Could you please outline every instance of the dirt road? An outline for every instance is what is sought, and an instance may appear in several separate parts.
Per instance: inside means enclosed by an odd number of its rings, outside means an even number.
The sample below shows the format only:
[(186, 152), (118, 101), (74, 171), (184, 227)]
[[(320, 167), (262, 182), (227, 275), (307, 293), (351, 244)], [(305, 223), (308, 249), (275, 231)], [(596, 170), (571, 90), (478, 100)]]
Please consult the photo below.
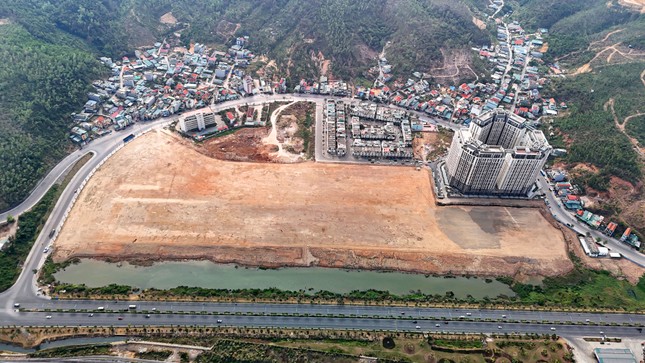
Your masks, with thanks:
[(430, 176), (426, 170), (417, 171), (413, 168), (312, 163), (289, 164), (232, 162), (213, 159), (199, 153), (170, 135), (159, 132), (152, 132), (133, 141), (105, 163), (83, 190), (56, 242), (54, 260), (59, 261), (72, 257), (94, 257), (121, 260), (146, 260), (209, 259), (213, 261), (265, 266), (319, 266), (353, 268), (390, 269), (431, 273), (461, 273), (491, 275), (533, 274), (558, 275), (573, 267), (567, 257), (563, 235), (543, 218), (537, 209), (493, 207), (436, 207), (431, 191)]

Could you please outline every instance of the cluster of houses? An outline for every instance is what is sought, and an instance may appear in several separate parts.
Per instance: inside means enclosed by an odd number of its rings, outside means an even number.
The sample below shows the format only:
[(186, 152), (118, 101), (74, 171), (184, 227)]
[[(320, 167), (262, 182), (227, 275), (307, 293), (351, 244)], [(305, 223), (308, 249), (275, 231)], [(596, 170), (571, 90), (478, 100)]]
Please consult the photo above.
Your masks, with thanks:
[(489, 62), (491, 74), (490, 80), (479, 80), (459, 85), (446, 85), (431, 83), (432, 75), (415, 71), (405, 83), (396, 81), (389, 85), (385, 84), (391, 68), (385, 59), (379, 59), (379, 66), (383, 71), (379, 75), (373, 87), (357, 86), (354, 91), (355, 97), (376, 102), (392, 104), (409, 109), (422, 112), (457, 123), (468, 125), (472, 119), (487, 111), (501, 107), (511, 109), (517, 114), (529, 120), (536, 120), (543, 115), (556, 116), (559, 110), (567, 107), (566, 103), (558, 103), (555, 99), (542, 96), (541, 91), (548, 80), (537, 65), (544, 63), (542, 57), (546, 47), (543, 37), (547, 30), (542, 29), (534, 34), (526, 34), (520, 25), (515, 22), (507, 26), (499, 21), (497, 34), (500, 44), (473, 49), (481, 58)]
[(360, 102), (362, 103), (353, 102), (349, 105), (342, 101), (330, 100), (326, 102), (324, 115), (325, 119), (323, 133), (327, 154), (343, 157), (349, 155), (355, 158), (384, 159), (409, 159), (413, 158), (412, 139), (412, 131), (411, 122), (406, 111), (389, 107), (378, 106), (374, 103)]
[(321, 76), (318, 82), (314, 81), (309, 81), (302, 79), (294, 88), (294, 93), (307, 94), (314, 94), (327, 95), (339, 97), (346, 97), (351, 93), (347, 83), (341, 80), (331, 80), (326, 76)]
[[(565, 172), (560, 170), (553, 170), (548, 173), (550, 180), (553, 185), (553, 191), (560, 199), (565, 208), (573, 212), (577, 219), (583, 222), (593, 228), (599, 230), (609, 237), (614, 236), (619, 225), (614, 222), (605, 223), (605, 217), (584, 209), (584, 204), (579, 195), (579, 189), (569, 181)], [(628, 226), (624, 231), (619, 241), (632, 245), (633, 247), (640, 248), (640, 242), (638, 237)], [(592, 248), (590, 256), (594, 254), (593, 246), (587, 248)]]
[(82, 111), (73, 115), (75, 125), (70, 132), (70, 138), (76, 143), (85, 143), (114, 129), (118, 130), (129, 126), (138, 121), (145, 121), (173, 115), (188, 110), (200, 109), (215, 103), (222, 102), (260, 93), (286, 93), (286, 80), (272, 81), (262, 78), (252, 78), (245, 70), (255, 56), (246, 47), (249, 37), (239, 37), (227, 52), (220, 52), (198, 43), (191, 45), (190, 49), (172, 45), (165, 41), (146, 49), (136, 50), (134, 58), (126, 57), (116, 62), (104, 56), (99, 60), (112, 70), (109, 79), (93, 82), (94, 92), (88, 93), (88, 99)]

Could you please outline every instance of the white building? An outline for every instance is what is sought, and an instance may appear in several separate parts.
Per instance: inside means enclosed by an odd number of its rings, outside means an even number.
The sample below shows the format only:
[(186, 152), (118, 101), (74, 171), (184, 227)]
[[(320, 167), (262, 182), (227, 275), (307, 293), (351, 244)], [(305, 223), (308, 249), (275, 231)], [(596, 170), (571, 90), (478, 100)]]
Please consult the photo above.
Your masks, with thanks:
[(182, 115), (179, 121), (179, 125), (182, 132), (186, 132), (194, 130), (203, 130), (206, 128), (211, 127), (216, 125), (215, 113), (208, 109), (206, 110), (199, 110), (189, 113)]
[(446, 169), (450, 185), (465, 194), (491, 194), (513, 196), (522, 196), (526, 195), (537, 178), (539, 172), (548, 158), (551, 148), (542, 131), (528, 130), (523, 119), (502, 109), (498, 109), (487, 113), (471, 123), (470, 128), (464, 128), (457, 131), (453, 139), (446, 162)]

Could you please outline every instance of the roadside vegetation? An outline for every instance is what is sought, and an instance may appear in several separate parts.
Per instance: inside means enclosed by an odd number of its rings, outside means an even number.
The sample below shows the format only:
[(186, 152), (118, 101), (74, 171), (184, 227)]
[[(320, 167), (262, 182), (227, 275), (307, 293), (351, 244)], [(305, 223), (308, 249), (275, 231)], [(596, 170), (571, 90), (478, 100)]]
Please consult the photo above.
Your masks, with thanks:
[(22, 265), (26, 259), (33, 245), (41, 231), (51, 212), (61, 194), (76, 173), (93, 155), (87, 154), (81, 158), (72, 166), (63, 179), (60, 184), (54, 184), (37, 204), (28, 211), (19, 216), (18, 221), (18, 228), (15, 235), (9, 238), (9, 242), (0, 253), (0, 291), (4, 291), (11, 287), (21, 273)]
[(511, 287), (523, 305), (558, 308), (563, 307), (585, 310), (607, 309), (612, 310), (645, 311), (645, 277), (641, 277), (637, 285), (633, 285), (624, 280), (619, 280), (606, 271), (595, 271), (577, 265), (575, 270), (564, 276), (545, 278), (542, 285), (534, 285), (518, 283), (512, 283)]
[(138, 359), (150, 360), (163, 361), (167, 360), (172, 354), (172, 351), (168, 350), (150, 350), (143, 352), (139, 352), (135, 354)]
[(89, 356), (96, 355), (111, 355), (111, 346), (108, 344), (104, 344), (100, 345), (90, 345), (74, 346), (60, 347), (42, 350), (28, 354), (28, 358), (46, 358), (69, 357)]
[(60, 186), (54, 185), (31, 210), (22, 214), (18, 219), (18, 228), (16, 234), (9, 238), (9, 242), (0, 253), (0, 291), (4, 291), (11, 287), (17, 279), (21, 272), (23, 264), (48, 217), (56, 201), (55, 196)]

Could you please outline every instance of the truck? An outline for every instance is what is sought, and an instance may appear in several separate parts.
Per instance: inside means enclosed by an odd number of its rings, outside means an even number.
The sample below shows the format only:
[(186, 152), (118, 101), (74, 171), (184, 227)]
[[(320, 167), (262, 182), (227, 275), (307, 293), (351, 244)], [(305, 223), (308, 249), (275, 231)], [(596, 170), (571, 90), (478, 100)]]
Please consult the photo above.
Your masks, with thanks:
[(123, 141), (125, 143), (127, 143), (136, 137), (135, 136), (134, 134), (130, 134), (124, 138)]

